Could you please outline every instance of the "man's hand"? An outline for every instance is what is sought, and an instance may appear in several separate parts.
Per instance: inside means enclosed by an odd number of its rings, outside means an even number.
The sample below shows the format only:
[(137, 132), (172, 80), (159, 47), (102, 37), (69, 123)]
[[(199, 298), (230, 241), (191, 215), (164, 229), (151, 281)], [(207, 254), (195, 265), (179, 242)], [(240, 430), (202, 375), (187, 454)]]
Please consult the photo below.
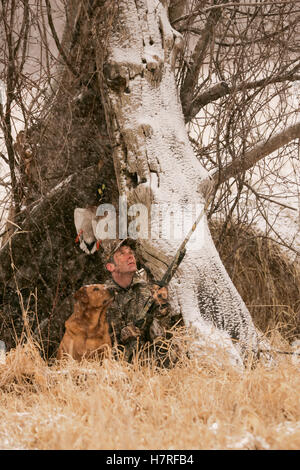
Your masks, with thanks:
[(159, 337), (165, 337), (165, 331), (156, 318), (154, 318), (152, 323), (149, 329), (149, 334), (151, 341)]
[(166, 315), (168, 311), (169, 302), (168, 301), (168, 290), (166, 286), (162, 287), (156, 284), (155, 284), (151, 286), (151, 289), (153, 297), (155, 303), (159, 308), (160, 314), (162, 315)]
[(120, 337), (122, 343), (125, 344), (131, 339), (137, 338), (137, 337), (141, 335), (141, 330), (132, 324), (130, 324), (122, 328), (121, 332)]

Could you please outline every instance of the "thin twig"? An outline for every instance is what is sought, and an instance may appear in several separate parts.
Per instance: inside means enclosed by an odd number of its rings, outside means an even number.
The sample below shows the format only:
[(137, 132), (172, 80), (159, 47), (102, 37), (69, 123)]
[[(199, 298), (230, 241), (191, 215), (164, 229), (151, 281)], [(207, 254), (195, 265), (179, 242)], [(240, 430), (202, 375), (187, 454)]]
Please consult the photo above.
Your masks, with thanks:
[(78, 78), (80, 74), (76, 71), (67, 57), (64, 50), (63, 49), (56, 32), (53, 22), (51, 10), (51, 6), (49, 0), (45, 0), (47, 9), (47, 13), (48, 21), (52, 34), (56, 44), (57, 48), (61, 55), (65, 63), (74, 76)]
[(274, 200), (264, 195), (257, 193), (255, 189), (250, 185), (248, 183), (244, 182), (244, 185), (253, 192), (256, 197), (260, 199), (261, 198), (266, 200), (270, 202), (278, 205), (283, 207), (297, 212), (297, 209), (293, 207)]

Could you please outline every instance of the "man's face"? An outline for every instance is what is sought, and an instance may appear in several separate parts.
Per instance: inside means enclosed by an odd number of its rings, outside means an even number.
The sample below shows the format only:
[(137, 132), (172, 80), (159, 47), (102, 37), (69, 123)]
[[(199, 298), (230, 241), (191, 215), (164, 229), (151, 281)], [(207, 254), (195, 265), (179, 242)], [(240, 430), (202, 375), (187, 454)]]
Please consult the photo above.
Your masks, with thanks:
[(109, 270), (112, 272), (122, 274), (130, 273), (134, 273), (137, 269), (135, 254), (133, 250), (128, 246), (124, 245), (117, 250), (114, 255), (114, 264), (109, 263), (111, 268)]

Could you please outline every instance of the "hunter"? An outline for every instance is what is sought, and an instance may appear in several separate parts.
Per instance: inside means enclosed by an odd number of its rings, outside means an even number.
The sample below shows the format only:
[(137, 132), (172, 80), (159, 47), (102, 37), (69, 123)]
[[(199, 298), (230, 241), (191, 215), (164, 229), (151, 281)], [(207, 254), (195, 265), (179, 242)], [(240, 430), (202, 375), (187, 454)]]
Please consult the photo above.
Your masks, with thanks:
[[(127, 239), (108, 242), (104, 252), (104, 263), (112, 278), (104, 282), (114, 293), (114, 300), (107, 313), (107, 319), (110, 326), (110, 333), (113, 344), (124, 350), (124, 357), (127, 361), (131, 362), (137, 350), (141, 350), (146, 345), (151, 344), (161, 365), (170, 366), (170, 361), (163, 352), (167, 350), (165, 340), (171, 337), (170, 329), (179, 319), (173, 315), (167, 299), (168, 295), (166, 287), (161, 288), (154, 284), (150, 284), (146, 279), (144, 270), (138, 271), (135, 251), (136, 247), (136, 241), (127, 237)], [(151, 317), (144, 318), (141, 314), (146, 301), (152, 296), (155, 301), (154, 306), (146, 315)]]

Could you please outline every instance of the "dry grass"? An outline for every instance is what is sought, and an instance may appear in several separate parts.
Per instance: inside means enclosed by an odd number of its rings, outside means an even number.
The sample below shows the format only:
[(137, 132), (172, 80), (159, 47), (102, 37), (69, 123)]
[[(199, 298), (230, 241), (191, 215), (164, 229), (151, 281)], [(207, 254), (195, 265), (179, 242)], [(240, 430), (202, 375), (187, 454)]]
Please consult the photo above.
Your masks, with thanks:
[(0, 449), (205, 449), (300, 449), (300, 402), (299, 397), (300, 383), (299, 364), (290, 357), (280, 357), (277, 366), (269, 369), (260, 364), (254, 369), (247, 369), (241, 374), (229, 367), (219, 367), (207, 358), (197, 359), (183, 359), (172, 369), (158, 369), (150, 365), (143, 367), (138, 361), (133, 365), (107, 358), (102, 365), (96, 362), (78, 364), (72, 361), (50, 366), (44, 362), (35, 346), (30, 342), (7, 353), (6, 364), (0, 366)]
[[(219, 355), (217, 364), (210, 351), (197, 358), (188, 358), (185, 353), (173, 369), (159, 369), (152, 364), (144, 365), (138, 360), (133, 364), (108, 358), (102, 365), (96, 362), (85, 362), (81, 364), (71, 361), (49, 365), (41, 357), (40, 353), (27, 330), (28, 342), (13, 349), (7, 355), (5, 364), (0, 365), (0, 449), (239, 449), (300, 449), (300, 357), (277, 355), (277, 364), (270, 368), (261, 363), (240, 373), (229, 365)], [(289, 262), (274, 245), (255, 238), (253, 234), (238, 228), (223, 240), (220, 250), (223, 259), (234, 281), (253, 314), (256, 324), (267, 333), (276, 349), (289, 349), (288, 342), (298, 333), (299, 297), (300, 278), (298, 268)], [(189, 338), (181, 332), (179, 338), (183, 351), (189, 348)]]
[(281, 335), (286, 341), (290, 342), (294, 339), (300, 337), (300, 264), (290, 260), (279, 245), (264, 237), (259, 235), (258, 231), (246, 225), (230, 223), (221, 241), (219, 238), (222, 226), (222, 222), (214, 220), (210, 224), (213, 237), (216, 242), (222, 260), (233, 282), (250, 311), (255, 323), (263, 332), (271, 334), (275, 331)]

